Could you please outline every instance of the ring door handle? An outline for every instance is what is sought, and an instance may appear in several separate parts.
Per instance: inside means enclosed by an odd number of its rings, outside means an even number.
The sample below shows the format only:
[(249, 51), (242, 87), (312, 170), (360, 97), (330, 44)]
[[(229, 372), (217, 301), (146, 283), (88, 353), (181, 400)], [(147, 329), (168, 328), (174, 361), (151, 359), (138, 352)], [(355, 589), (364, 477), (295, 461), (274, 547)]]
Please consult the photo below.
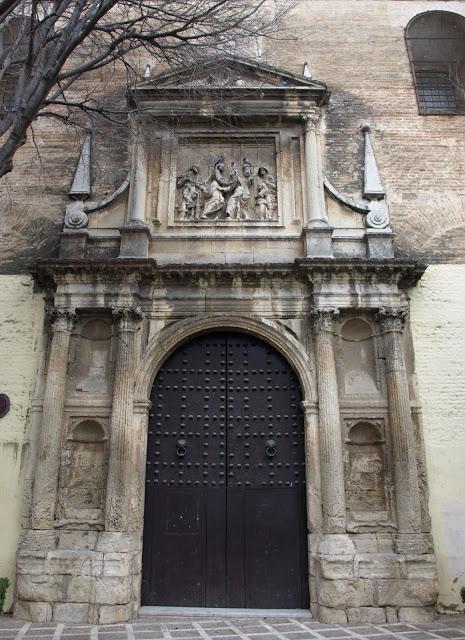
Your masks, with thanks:
[(187, 441), (183, 439), (179, 439), (176, 443), (176, 455), (181, 458), (182, 458), (186, 455), (187, 451)]
[(265, 442), (265, 449), (266, 455), (270, 458), (274, 457), (277, 453), (277, 449), (275, 440), (270, 439)]

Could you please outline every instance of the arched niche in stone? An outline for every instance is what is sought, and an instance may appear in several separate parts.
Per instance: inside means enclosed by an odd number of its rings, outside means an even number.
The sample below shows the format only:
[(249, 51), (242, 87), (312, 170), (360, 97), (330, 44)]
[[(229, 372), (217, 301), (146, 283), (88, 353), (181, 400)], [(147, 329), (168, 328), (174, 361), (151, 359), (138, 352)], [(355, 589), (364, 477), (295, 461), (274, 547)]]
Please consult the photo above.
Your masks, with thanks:
[(78, 326), (74, 340), (74, 357), (70, 365), (69, 385), (71, 393), (106, 394), (111, 391), (112, 328), (110, 322), (103, 318), (89, 318), (82, 321)]
[(375, 420), (362, 419), (358, 420), (348, 420), (345, 424), (345, 439), (344, 456), (346, 495), (346, 504), (351, 528), (358, 528), (384, 526), (389, 525), (389, 504), (387, 486), (387, 459), (384, 436), (384, 425), (382, 420)]
[(90, 418), (72, 420), (63, 453), (61, 469), (58, 514), (58, 521), (64, 526), (73, 528), (88, 527), (93, 525), (97, 528), (101, 528), (103, 519), (103, 510), (105, 494), (107, 459), (106, 444), (108, 440), (106, 430), (100, 421)]
[(360, 318), (352, 318), (345, 321), (340, 328), (338, 343), (338, 365), (340, 380), (340, 395), (352, 399), (363, 398), (369, 396), (379, 395), (381, 389), (377, 361), (377, 346), (373, 328), (369, 322)]

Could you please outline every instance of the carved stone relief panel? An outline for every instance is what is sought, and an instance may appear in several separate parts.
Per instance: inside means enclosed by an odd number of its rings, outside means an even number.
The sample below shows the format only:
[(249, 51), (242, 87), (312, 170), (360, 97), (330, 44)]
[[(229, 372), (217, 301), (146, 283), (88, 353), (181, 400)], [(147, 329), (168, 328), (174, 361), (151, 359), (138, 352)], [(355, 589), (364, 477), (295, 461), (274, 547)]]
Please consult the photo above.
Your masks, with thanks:
[(59, 502), (57, 511), (58, 521), (64, 525), (78, 528), (82, 525), (100, 527), (103, 521), (103, 513), (107, 463), (106, 430), (101, 422), (90, 418), (77, 418), (71, 422), (62, 457), (59, 493)]
[(69, 389), (70, 393), (81, 392), (96, 395), (109, 393), (111, 389), (112, 332), (111, 324), (107, 320), (99, 318), (84, 319), (78, 326), (73, 341), (72, 350), (72, 361), (69, 368)]
[(383, 420), (362, 419), (347, 420), (344, 424), (345, 441), (344, 450), (344, 459), (346, 494), (346, 502), (351, 528), (355, 530), (374, 526), (391, 527), (389, 517), (389, 494), (388, 487), (389, 479), (387, 454), (384, 436), (384, 425)]
[(277, 146), (275, 137), (221, 137), (206, 136), (202, 137), (181, 138), (178, 142), (176, 188), (173, 219), (175, 223), (193, 223), (206, 224), (214, 222), (237, 224), (250, 222), (261, 223), (272, 223), (278, 221), (278, 200), (277, 165), (276, 160)]

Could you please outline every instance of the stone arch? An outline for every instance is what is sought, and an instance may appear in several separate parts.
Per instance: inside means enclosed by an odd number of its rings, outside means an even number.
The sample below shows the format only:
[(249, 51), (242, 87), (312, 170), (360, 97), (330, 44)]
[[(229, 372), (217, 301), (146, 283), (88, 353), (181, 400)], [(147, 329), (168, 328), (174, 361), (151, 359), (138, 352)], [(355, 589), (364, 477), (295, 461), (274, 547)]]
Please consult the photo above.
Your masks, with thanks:
[(251, 334), (263, 340), (278, 350), (292, 366), (298, 377), (304, 401), (313, 403), (317, 401), (316, 386), (316, 381), (312, 363), (303, 345), (289, 332), (283, 327), (271, 322), (247, 315), (237, 314), (204, 314), (200, 316), (181, 320), (164, 328), (151, 339), (147, 348), (144, 353), (143, 362), (135, 381), (135, 400), (144, 403), (148, 401), (155, 376), (166, 358), (177, 348), (197, 335), (217, 330), (232, 330)]

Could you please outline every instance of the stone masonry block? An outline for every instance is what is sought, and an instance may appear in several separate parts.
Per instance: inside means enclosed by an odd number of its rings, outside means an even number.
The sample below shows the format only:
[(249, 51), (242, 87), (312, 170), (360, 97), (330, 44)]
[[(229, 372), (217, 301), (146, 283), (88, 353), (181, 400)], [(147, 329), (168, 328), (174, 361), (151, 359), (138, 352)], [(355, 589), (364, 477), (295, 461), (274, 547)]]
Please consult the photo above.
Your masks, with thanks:
[(378, 597), (378, 604), (381, 606), (430, 606), (435, 604), (437, 597), (437, 583), (433, 580), (425, 580), (413, 579), (409, 580), (403, 579), (398, 579), (394, 580), (379, 580), (377, 593)]
[(15, 604), (14, 617), (21, 620), (27, 620), (37, 622), (50, 622), (52, 619), (52, 606), (47, 602), (32, 602), (20, 600), (18, 599)]
[(395, 554), (359, 554), (356, 559), (358, 564), (358, 576), (361, 578), (367, 578), (371, 579), (378, 578), (393, 578), (400, 577), (400, 568), (398, 558)]
[(431, 579), (436, 580), (438, 575), (436, 559), (433, 554), (427, 554), (423, 555), (407, 555), (405, 558), (405, 566), (407, 578)]
[(126, 621), (132, 617), (132, 608), (130, 604), (124, 605), (114, 605), (112, 606), (104, 605), (100, 607), (98, 623), (101, 624), (112, 624)]
[(415, 554), (429, 554), (433, 553), (433, 547), (432, 536), (429, 534), (396, 534), (394, 537), (394, 549), (396, 553)]
[(412, 623), (425, 623), (433, 621), (435, 617), (435, 611), (434, 607), (400, 607), (398, 613), (399, 621), (403, 622)]
[(105, 553), (103, 561), (103, 576), (130, 576), (133, 572), (135, 554), (129, 553)]
[(62, 603), (55, 605), (53, 615), (53, 622), (78, 623), (89, 623), (89, 604), (85, 603)]
[(385, 609), (387, 623), (394, 623), (398, 622), (398, 616), (397, 609), (393, 607), (384, 607), (384, 611)]
[(378, 550), (376, 534), (358, 534), (354, 535), (351, 535), (351, 539), (353, 542), (358, 553), (376, 553)]
[(384, 608), (374, 607), (360, 607), (356, 608), (348, 608), (347, 611), (348, 622), (352, 624), (361, 623), (365, 623), (382, 624), (386, 622), (386, 614)]
[(59, 533), (55, 530), (26, 530), (21, 534), (18, 546), (19, 554), (22, 555), (30, 555), (33, 553), (41, 552), (45, 555), (47, 552), (56, 548), (58, 543)]
[(49, 573), (49, 565), (48, 561), (44, 558), (40, 558), (27, 556), (18, 556), (17, 561), (17, 574), (38, 575), (43, 575)]
[(94, 602), (93, 589), (95, 579), (91, 576), (74, 576), (72, 577), (67, 577), (66, 598), (67, 602), (85, 603)]
[(352, 579), (355, 577), (354, 570), (354, 562), (351, 556), (348, 560), (345, 556), (336, 555), (334, 556), (327, 555), (319, 558), (318, 562), (320, 569), (320, 573), (323, 578), (330, 579)]
[(109, 553), (119, 552), (126, 553), (138, 551), (142, 550), (142, 538), (141, 533), (135, 532), (100, 532), (97, 544), (96, 550), (102, 552), (111, 552)]
[(131, 599), (131, 587), (132, 579), (128, 577), (107, 577), (97, 579), (95, 585), (95, 602), (101, 604), (109, 604), (116, 605), (127, 604)]
[(390, 533), (376, 533), (377, 545), (377, 553), (394, 553), (394, 535)]
[(49, 601), (47, 602), (59, 601), (63, 599), (63, 584), (64, 576), (58, 575), (48, 576), (50, 575), (32, 575), (18, 574), (16, 587), (17, 591), (17, 596), (20, 600), (27, 601)]
[(65, 574), (77, 576), (88, 575), (98, 576), (102, 574), (103, 554), (94, 551), (82, 550), (70, 551), (72, 550), (56, 550), (48, 554), (50, 569), (50, 573), (55, 574)]
[(319, 621), (323, 623), (334, 624), (347, 624), (347, 615), (345, 611), (341, 609), (335, 609), (327, 607), (320, 605), (318, 609), (317, 617)]
[(373, 583), (368, 580), (327, 580), (321, 579), (318, 596), (320, 604), (324, 606), (338, 608), (372, 606), (374, 603), (374, 590)]
[(354, 555), (356, 551), (354, 544), (349, 536), (345, 534), (326, 534), (319, 543), (318, 552), (321, 555)]
[(95, 550), (97, 542), (98, 532), (94, 531), (61, 531), (58, 543), (58, 549), (76, 550), (78, 549), (91, 550)]

